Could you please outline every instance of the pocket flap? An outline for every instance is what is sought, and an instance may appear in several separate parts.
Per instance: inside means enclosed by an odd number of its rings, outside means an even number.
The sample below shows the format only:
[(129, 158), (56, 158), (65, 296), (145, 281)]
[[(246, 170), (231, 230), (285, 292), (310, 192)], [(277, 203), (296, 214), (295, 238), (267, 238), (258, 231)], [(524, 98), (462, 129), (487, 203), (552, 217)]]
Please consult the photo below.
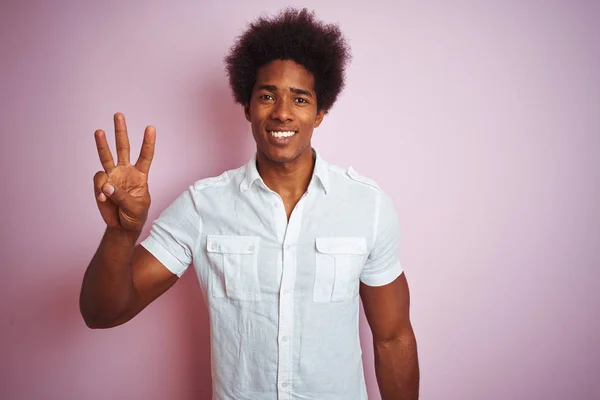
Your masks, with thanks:
[(366, 239), (357, 237), (349, 238), (336, 237), (334, 238), (316, 238), (316, 247), (318, 252), (328, 254), (356, 254), (358, 255), (367, 253)]
[(259, 237), (247, 236), (233, 236), (211, 235), (207, 235), (207, 243), (206, 248), (208, 252), (215, 253), (253, 254), (257, 253), (258, 247)]

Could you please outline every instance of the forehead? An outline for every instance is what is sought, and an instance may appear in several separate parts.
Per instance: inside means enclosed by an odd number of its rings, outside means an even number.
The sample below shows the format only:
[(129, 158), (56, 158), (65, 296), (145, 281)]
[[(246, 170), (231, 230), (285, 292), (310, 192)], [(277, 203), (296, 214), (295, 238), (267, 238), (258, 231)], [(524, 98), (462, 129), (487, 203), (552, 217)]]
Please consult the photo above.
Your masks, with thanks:
[(258, 69), (256, 77), (256, 84), (267, 85), (272, 85), (283, 88), (287, 87), (291, 87), (313, 91), (314, 87), (314, 76), (307, 69), (293, 61), (289, 60), (274, 60), (263, 66)]

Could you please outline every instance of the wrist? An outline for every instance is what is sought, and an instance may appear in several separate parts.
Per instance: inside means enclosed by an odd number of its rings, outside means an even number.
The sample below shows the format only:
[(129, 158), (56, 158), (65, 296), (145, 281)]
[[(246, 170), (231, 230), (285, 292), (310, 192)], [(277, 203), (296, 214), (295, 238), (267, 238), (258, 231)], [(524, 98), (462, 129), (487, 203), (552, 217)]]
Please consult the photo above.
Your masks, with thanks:
[(127, 246), (131, 246), (132, 247), (136, 245), (138, 239), (141, 234), (141, 230), (137, 231), (132, 231), (121, 228), (107, 227), (105, 234), (110, 241), (114, 243), (114, 242), (121, 243)]

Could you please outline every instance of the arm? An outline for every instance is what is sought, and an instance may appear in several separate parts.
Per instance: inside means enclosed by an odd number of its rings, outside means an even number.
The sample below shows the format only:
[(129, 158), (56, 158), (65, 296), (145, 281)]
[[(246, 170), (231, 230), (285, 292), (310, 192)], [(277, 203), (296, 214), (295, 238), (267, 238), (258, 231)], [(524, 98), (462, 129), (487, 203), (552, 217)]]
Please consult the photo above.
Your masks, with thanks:
[(373, 340), (375, 360), (375, 369), (382, 400), (418, 400), (419, 386), (419, 372), (416, 339), (409, 319), (409, 290), (405, 275), (403, 272), (399, 277), (389, 284), (377, 287), (368, 286), (361, 282), (360, 292), (365, 314), (373, 334)]
[(95, 132), (96, 145), (103, 169), (94, 175), (94, 184), (97, 205), (107, 227), (101, 242), (85, 273), (80, 294), (80, 311), (87, 325), (92, 328), (103, 328), (115, 326), (125, 322), (132, 318), (151, 302), (175, 283), (177, 276), (171, 272), (144, 248), (135, 244), (145, 223), (150, 203), (147, 178), (154, 151), (156, 130), (150, 126), (146, 128), (140, 156), (136, 164), (132, 166), (129, 161), (129, 142), (124, 115), (117, 113), (114, 117), (115, 134), (118, 162), (115, 164), (107, 142), (105, 133), (101, 130)]
[(80, 294), (80, 310), (86, 324), (89, 328), (110, 328), (127, 322), (140, 312), (149, 304), (170, 288), (179, 277), (171, 272), (141, 245), (135, 246), (135, 239), (123, 232), (107, 229), (96, 253), (92, 259), (85, 273)]

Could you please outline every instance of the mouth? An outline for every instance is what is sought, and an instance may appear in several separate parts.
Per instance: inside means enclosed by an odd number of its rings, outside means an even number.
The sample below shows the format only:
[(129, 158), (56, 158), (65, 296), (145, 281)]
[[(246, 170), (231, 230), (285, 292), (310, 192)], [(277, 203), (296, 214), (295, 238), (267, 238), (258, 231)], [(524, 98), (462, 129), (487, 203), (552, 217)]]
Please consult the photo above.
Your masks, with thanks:
[(297, 131), (288, 130), (290, 131), (275, 130), (266, 130), (269, 135), (279, 139), (283, 139), (292, 137), (293, 136), (297, 133)]

